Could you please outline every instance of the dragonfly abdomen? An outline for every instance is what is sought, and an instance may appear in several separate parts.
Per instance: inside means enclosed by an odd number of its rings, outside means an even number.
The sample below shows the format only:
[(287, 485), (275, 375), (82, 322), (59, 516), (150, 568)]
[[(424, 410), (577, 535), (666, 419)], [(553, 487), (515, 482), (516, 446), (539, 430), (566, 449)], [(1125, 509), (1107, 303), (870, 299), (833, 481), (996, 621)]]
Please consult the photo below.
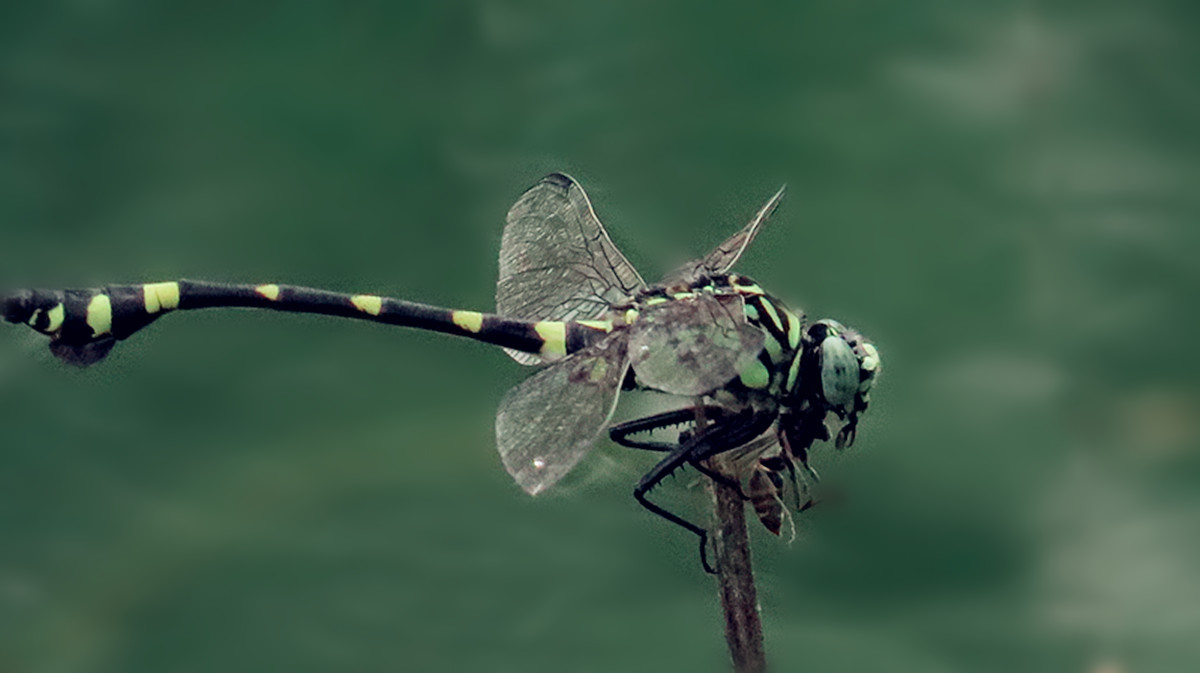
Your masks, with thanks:
[(4, 300), (4, 318), (9, 322), (25, 324), (50, 337), (53, 354), (72, 364), (87, 366), (104, 358), (117, 340), (122, 341), (170, 311), (215, 308), (250, 308), (326, 315), (446, 333), (533, 354), (549, 362), (589, 346), (613, 328), (607, 321), (570, 322), (518, 320), (481, 312), (450, 309), (370, 294), (347, 294), (298, 286), (274, 284), (227, 284), (186, 280), (77, 290), (23, 290)]

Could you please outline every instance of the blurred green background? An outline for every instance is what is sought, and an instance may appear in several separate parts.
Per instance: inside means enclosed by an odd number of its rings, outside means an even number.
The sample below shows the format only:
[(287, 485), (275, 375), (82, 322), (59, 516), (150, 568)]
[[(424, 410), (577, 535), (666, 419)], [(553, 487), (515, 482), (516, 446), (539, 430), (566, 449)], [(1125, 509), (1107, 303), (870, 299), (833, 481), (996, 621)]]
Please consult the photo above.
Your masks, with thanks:
[[(738, 268), (813, 317), (834, 316), (874, 337), (886, 371), (853, 451), (818, 450), (816, 465), (844, 498), (800, 516), (793, 545), (753, 528), (768, 652), (778, 671), (1165, 672), (1200, 669), (1200, 374), (1196, 361), (1200, 159), (1197, 10), (1191, 2), (610, 2), (208, 3), (5, 3), (0, 17), (0, 285), (78, 286), (184, 278), (308, 284), (487, 310), (505, 211), (523, 189), (554, 169), (581, 180), (617, 242), (648, 278), (721, 241), (785, 181), (790, 198)], [(628, 494), (653, 457), (602, 444), (556, 492), (529, 499), (502, 472), (492, 439), (495, 404), (527, 371), (491, 348), (434, 335), (305, 317), (228, 312), (172, 316), (117, 348), (110, 360), (86, 372), (60, 366), (29, 331), (6, 327), (0, 340), (0, 671), (22, 673), (262, 671), (723, 671), (726, 659), (714, 583), (698, 569), (692, 538), (641, 511)], [(682, 507), (704, 504), (683, 478), (663, 491)], [(629, 395), (619, 415), (636, 415), (639, 402)]]

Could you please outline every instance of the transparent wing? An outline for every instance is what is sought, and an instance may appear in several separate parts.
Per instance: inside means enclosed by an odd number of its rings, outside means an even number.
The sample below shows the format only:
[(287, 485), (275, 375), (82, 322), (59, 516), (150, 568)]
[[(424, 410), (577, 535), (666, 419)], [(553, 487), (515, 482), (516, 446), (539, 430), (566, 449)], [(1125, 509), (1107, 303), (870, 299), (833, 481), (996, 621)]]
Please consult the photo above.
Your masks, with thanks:
[[(596, 215), (584, 191), (573, 178), (554, 172), (524, 193), (509, 211), (499, 257), (499, 278), (496, 294), (497, 313), (508, 317), (530, 320), (587, 320), (601, 317), (610, 306), (631, 296), (645, 286), (643, 279), (612, 242)], [(508, 351), (514, 358), (526, 365), (541, 362), (536, 355)]]
[(672, 394), (693, 396), (707, 393), (725, 384), (754, 363), (765, 342), (763, 331), (749, 324), (745, 318), (741, 296), (700, 294), (693, 298), (673, 300), (644, 309), (629, 330), (628, 347), (631, 364), (639, 382), (644, 386)]
[(714, 275), (727, 273), (735, 264), (757, 235), (763, 225), (778, 207), (784, 197), (786, 186), (782, 186), (756, 214), (748, 224), (701, 259), (693, 261), (677, 270), (667, 277), (672, 280), (689, 280), (702, 275)]
[(590, 449), (606, 425), (614, 409), (628, 365), (624, 334), (615, 334), (590, 347), (539, 371), (508, 392), (499, 407), (496, 423), (497, 443), (502, 460), (509, 473), (526, 492), (535, 495), (559, 481)]

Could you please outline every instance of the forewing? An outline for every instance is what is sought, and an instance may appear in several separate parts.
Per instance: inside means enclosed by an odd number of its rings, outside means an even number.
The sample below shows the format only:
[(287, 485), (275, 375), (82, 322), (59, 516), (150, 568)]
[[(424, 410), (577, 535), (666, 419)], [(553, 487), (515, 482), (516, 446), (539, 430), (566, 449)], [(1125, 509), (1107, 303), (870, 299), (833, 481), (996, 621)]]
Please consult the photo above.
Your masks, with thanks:
[(628, 365), (624, 335), (614, 334), (590, 347), (539, 371), (509, 391), (500, 405), (496, 419), (497, 444), (505, 468), (526, 492), (535, 495), (559, 481), (591, 448), (612, 415)]
[[(629, 297), (646, 285), (639, 274), (612, 242), (596, 215), (584, 191), (575, 180), (563, 174), (553, 173), (525, 192), (509, 211), (501, 246), (496, 301), (497, 313), (508, 317), (530, 320), (587, 320), (601, 317), (611, 305)], [(541, 361), (536, 355), (508, 351), (519, 362), (532, 365)]]
[(676, 280), (689, 280), (702, 275), (717, 275), (727, 273), (736, 263), (760, 231), (762, 226), (778, 207), (784, 197), (786, 186), (782, 186), (756, 214), (748, 224), (701, 259), (691, 262), (667, 277)]
[(765, 342), (764, 332), (746, 322), (742, 297), (734, 295), (716, 296), (709, 294), (700, 294), (690, 298), (673, 300), (644, 309), (629, 330), (629, 357), (638, 382), (647, 387), (672, 394), (691, 396), (705, 394), (727, 383), (755, 361)]

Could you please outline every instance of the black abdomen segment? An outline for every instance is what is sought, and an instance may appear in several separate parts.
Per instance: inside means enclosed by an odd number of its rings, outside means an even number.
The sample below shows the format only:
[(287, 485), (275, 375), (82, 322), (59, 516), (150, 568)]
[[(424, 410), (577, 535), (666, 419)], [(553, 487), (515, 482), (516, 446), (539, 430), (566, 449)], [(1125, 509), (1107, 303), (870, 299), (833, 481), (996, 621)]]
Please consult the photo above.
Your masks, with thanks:
[(4, 317), (8, 322), (23, 323), (52, 338), (51, 349), (55, 355), (76, 365), (87, 366), (103, 358), (117, 341), (125, 339), (165, 313), (176, 310), (236, 307), (319, 314), (448, 333), (540, 356), (550, 361), (587, 346), (608, 330), (597, 324), (515, 320), (492, 314), (448, 309), (368, 294), (346, 294), (304, 287), (272, 284), (238, 285), (188, 281), (112, 286), (97, 289), (56, 291), (24, 290), (4, 299)]

